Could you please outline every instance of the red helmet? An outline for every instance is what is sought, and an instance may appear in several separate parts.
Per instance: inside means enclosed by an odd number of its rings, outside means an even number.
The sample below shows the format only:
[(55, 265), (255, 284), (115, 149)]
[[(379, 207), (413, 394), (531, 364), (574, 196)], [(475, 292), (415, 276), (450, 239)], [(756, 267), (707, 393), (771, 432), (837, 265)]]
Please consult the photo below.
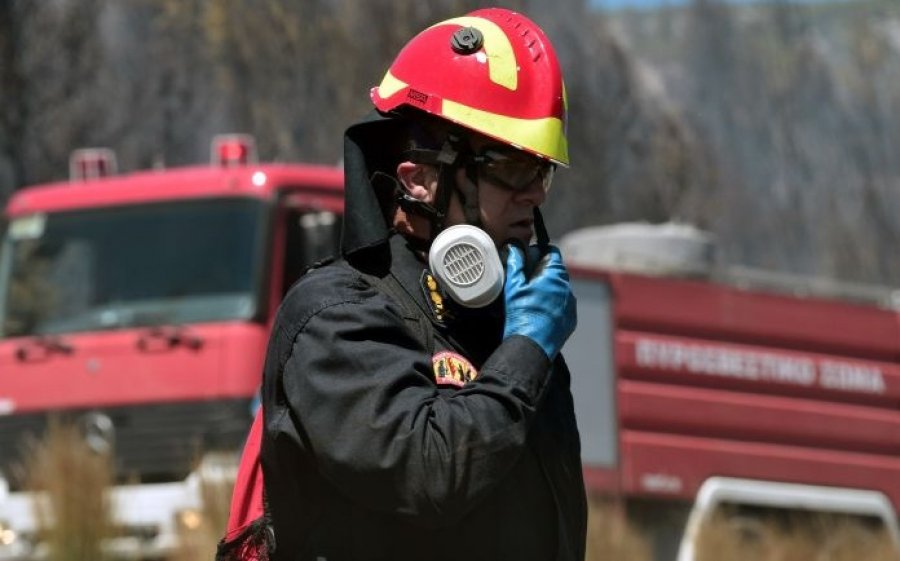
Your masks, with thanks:
[(384, 113), (405, 105), (420, 109), (559, 164), (569, 165), (566, 135), (566, 101), (564, 84), (556, 54), (549, 40), (536, 24), (519, 13), (499, 8), (476, 10), (465, 16), (440, 22), (419, 33), (401, 50), (379, 86), (372, 89), (370, 94), (375, 107)]

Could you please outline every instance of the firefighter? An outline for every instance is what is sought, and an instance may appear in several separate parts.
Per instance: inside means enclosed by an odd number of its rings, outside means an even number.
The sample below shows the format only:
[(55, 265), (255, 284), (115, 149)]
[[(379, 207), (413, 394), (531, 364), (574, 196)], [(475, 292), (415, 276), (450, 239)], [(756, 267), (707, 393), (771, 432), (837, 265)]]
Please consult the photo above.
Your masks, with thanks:
[[(538, 208), (545, 201), (556, 166), (568, 165), (565, 93), (557, 57), (542, 29), (521, 14), (492, 7), (439, 23), (419, 33), (402, 49), (379, 85), (371, 90), (374, 113), (345, 132), (345, 207), (341, 259), (312, 268), (289, 291), (279, 311), (270, 341), (263, 380), (264, 431), (261, 450), (267, 511), (275, 539), (268, 556), (277, 560), (401, 560), (448, 559), (582, 560), (585, 554), (586, 508), (579, 444), (567, 369), (559, 351), (576, 326), (575, 303), (559, 250), (547, 244)], [(448, 271), (428, 265), (437, 237), (479, 245), (478, 275), (499, 275), (502, 282), (479, 287), (475, 300), (449, 290)]]

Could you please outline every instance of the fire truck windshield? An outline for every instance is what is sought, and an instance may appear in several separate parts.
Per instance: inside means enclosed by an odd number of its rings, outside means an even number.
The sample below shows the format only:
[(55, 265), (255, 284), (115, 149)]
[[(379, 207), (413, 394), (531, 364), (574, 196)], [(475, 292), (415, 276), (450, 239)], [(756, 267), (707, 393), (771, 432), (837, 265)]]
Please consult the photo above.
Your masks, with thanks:
[(12, 220), (5, 237), (0, 262), (0, 338), (252, 318), (259, 300), (264, 249), (266, 205), (261, 200), (236, 199), (197, 200), (30, 215)]

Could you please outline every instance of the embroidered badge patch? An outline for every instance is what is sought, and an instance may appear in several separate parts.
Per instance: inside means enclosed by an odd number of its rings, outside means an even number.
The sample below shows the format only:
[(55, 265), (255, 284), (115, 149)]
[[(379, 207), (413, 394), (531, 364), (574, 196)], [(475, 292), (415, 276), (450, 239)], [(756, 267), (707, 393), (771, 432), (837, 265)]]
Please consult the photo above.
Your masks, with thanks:
[(440, 385), (452, 385), (458, 387), (462, 387), (468, 382), (474, 380), (478, 377), (478, 372), (468, 360), (459, 354), (447, 351), (443, 351), (433, 355), (433, 370), (436, 383)]

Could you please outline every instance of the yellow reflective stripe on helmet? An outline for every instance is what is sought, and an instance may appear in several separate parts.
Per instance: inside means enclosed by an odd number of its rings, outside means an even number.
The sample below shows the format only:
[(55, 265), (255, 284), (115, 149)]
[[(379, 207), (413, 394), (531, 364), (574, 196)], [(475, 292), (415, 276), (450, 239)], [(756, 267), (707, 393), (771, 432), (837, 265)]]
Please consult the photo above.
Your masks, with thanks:
[(551, 117), (532, 119), (523, 119), (491, 113), (444, 99), (441, 113), (444, 117), (483, 133), (550, 159), (557, 163), (568, 166), (569, 161), (567, 143), (563, 129), (563, 124), (559, 118)]
[(389, 70), (385, 75), (381, 83), (378, 88), (378, 95), (383, 99), (388, 98), (409, 85), (394, 77)]
[(466, 16), (447, 20), (434, 25), (433, 27), (450, 24), (477, 28), (484, 36), (484, 43), (483, 47), (488, 59), (489, 76), (491, 81), (510, 90), (516, 91), (517, 87), (517, 62), (511, 42), (502, 29), (492, 21), (477, 17), (469, 17)]

